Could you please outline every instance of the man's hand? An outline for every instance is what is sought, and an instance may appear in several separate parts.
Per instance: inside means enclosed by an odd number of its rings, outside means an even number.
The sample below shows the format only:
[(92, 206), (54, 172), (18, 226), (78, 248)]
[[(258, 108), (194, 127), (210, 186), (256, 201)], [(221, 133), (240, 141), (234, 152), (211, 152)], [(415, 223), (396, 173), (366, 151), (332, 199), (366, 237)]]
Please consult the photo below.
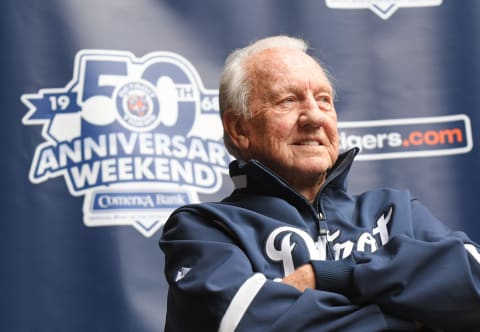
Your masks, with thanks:
[(290, 285), (296, 288), (302, 292), (307, 288), (315, 289), (316, 284), (315, 281), (315, 275), (311, 264), (305, 264), (294, 271), (294, 272), (282, 279), (283, 283)]

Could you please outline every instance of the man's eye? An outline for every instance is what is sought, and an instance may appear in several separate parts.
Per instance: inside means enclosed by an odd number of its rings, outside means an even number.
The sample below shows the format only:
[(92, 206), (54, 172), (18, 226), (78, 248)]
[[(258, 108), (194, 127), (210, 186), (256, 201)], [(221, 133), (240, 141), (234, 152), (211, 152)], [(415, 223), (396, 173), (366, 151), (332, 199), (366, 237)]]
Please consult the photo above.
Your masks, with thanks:
[(289, 108), (296, 102), (296, 98), (293, 96), (288, 96), (290, 97), (286, 97), (280, 100), (278, 104), (281, 107), (287, 107)]
[(330, 101), (330, 97), (328, 96), (318, 96), (317, 99), (320, 102), (325, 102), (329, 103)]
[(317, 101), (322, 108), (326, 109), (330, 109), (332, 107), (331, 98), (328, 96), (319, 96), (318, 98), (317, 96)]

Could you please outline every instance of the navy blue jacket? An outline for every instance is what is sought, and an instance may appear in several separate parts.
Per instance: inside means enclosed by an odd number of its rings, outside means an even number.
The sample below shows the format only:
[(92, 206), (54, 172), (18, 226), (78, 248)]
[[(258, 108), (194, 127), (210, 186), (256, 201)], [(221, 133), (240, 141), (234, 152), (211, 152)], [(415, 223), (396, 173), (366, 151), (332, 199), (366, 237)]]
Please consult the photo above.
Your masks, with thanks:
[[(181, 207), (172, 214), (165, 226), (160, 245), (165, 254), (165, 274), (170, 286), (165, 331), (280, 331), (284, 332), (331, 331), (414, 331), (416, 326), (432, 327), (442, 331), (480, 331), (480, 259), (479, 246), (471, 241), (463, 232), (452, 232), (406, 191), (380, 189), (353, 196), (346, 192), (346, 178), (357, 150), (353, 150), (341, 155), (312, 204), (292, 189), (287, 183), (256, 161), (234, 161), (230, 167), (230, 173), (236, 188), (230, 196), (218, 203), (204, 203)], [(305, 263), (313, 264), (316, 278), (316, 288), (302, 292), (278, 281)]]

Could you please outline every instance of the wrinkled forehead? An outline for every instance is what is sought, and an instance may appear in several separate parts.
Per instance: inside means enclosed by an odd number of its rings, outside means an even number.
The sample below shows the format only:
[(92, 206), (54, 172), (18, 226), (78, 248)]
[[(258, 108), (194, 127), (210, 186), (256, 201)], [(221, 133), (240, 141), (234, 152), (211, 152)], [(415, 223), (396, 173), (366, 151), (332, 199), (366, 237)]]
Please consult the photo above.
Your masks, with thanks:
[(321, 86), (332, 90), (331, 84), (324, 70), (316, 60), (302, 51), (290, 48), (273, 48), (263, 50), (251, 56), (246, 63), (247, 74), (252, 88), (256, 88), (275, 89), (275, 87), (302, 83)]

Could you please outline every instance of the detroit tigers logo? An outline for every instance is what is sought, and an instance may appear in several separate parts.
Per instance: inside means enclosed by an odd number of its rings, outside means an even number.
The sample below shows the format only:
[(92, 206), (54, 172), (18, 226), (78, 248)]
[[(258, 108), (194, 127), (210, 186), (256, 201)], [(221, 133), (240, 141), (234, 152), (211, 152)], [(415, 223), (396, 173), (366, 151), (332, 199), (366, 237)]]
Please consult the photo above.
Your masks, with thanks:
[[(388, 226), (392, 219), (393, 215), (393, 206), (389, 206), (387, 210), (378, 217), (376, 221), (376, 226), (369, 232), (364, 232), (355, 235), (343, 242), (337, 241), (343, 232), (339, 229), (332, 233), (328, 232), (324, 239), (319, 238), (317, 242), (306, 232), (300, 229), (289, 226), (284, 226), (274, 229), (267, 238), (265, 249), (268, 258), (276, 262), (281, 262), (285, 276), (293, 272), (296, 266), (293, 251), (300, 243), (305, 249), (309, 260), (325, 260), (326, 256), (327, 246), (331, 246), (334, 252), (335, 260), (346, 258), (351, 255), (353, 250), (364, 251), (375, 252), (379, 247), (388, 243), (390, 239)], [(291, 240), (295, 236), (297, 242)], [(306, 263), (304, 261), (299, 263)]]
[(158, 126), (161, 120), (160, 113), (160, 104), (156, 95), (155, 88), (146, 82), (130, 82), (120, 88), (116, 96), (118, 117), (119, 121), (126, 127), (133, 131), (147, 131)]

